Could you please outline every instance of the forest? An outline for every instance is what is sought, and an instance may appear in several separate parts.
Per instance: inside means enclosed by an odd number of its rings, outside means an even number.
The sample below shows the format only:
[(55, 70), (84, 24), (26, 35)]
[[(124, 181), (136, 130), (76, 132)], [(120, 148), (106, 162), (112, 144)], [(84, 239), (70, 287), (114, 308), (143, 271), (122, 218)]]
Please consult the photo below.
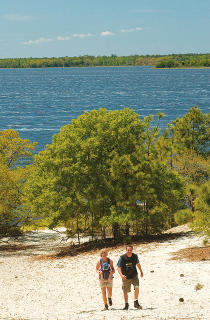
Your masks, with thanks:
[(76, 57), (71, 57), (67, 56), (63, 57), (39, 58), (8, 58), (0, 59), (0, 68), (40, 68), (63, 67), (85, 67), (108, 66), (152, 66), (156, 68), (187, 68), (191, 67), (195, 68), (204, 67), (210, 67), (210, 54), (194, 54), (191, 53), (187, 54), (182, 54), (160, 55), (141, 55), (119, 56), (115, 55), (107, 56), (96, 56), (87, 55)]
[(86, 112), (70, 123), (62, 127), (59, 133), (54, 135), (52, 143), (47, 145), (45, 149), (35, 154), (36, 142), (21, 138), (16, 130), (9, 129), (0, 131), (0, 236), (20, 234), (28, 228), (53, 228), (57, 226), (66, 226), (69, 236), (77, 235), (78, 239), (85, 234), (93, 238), (99, 237), (104, 239), (108, 236), (118, 239), (126, 238), (129, 242), (129, 236), (142, 236), (160, 233), (169, 228), (176, 225), (189, 222), (195, 231), (210, 235), (210, 225), (209, 142), (209, 134), (210, 114), (205, 114), (195, 105), (182, 117), (170, 122), (164, 130), (160, 130), (160, 123), (165, 114), (159, 113), (154, 116), (150, 115), (140, 119), (139, 115), (129, 108), (118, 111), (109, 111), (102, 109)]

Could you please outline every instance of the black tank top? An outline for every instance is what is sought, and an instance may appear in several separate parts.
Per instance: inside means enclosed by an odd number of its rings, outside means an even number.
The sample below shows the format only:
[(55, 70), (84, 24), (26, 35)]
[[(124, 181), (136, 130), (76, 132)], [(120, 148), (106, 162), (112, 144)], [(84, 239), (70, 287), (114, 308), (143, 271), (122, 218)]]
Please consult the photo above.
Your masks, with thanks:
[(136, 266), (138, 259), (137, 255), (133, 253), (131, 257), (129, 257), (125, 254), (121, 256), (122, 261), (121, 268), (122, 274), (123, 274), (128, 278), (126, 279), (131, 279), (135, 277), (137, 275), (137, 271)]

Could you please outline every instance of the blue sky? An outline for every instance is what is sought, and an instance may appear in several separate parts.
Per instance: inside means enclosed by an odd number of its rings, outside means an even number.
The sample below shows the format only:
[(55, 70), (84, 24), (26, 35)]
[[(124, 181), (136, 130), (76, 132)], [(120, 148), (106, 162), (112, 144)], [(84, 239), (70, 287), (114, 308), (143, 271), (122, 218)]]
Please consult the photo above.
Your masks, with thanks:
[(210, 53), (210, 0), (204, 0), (79, 0), (1, 0), (0, 7), (0, 58), (13, 57), (49, 57), (89, 55), (103, 55), (158, 54), (181, 53)]

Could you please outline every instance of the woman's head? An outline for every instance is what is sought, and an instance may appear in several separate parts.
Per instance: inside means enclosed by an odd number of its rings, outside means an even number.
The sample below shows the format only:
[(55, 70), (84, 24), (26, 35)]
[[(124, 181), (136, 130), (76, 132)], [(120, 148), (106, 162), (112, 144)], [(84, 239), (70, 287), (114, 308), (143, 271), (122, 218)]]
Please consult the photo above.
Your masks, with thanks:
[(102, 249), (100, 252), (100, 256), (103, 258), (106, 258), (108, 255), (108, 251), (106, 249)]

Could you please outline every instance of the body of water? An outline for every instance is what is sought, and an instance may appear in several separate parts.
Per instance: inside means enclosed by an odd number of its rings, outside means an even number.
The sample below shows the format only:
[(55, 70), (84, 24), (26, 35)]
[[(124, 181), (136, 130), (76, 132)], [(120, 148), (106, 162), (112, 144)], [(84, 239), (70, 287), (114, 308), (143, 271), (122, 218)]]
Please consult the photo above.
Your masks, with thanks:
[(139, 114), (141, 118), (149, 114), (154, 115), (158, 112), (164, 112), (165, 116), (160, 125), (164, 128), (169, 122), (183, 116), (192, 106), (197, 105), (204, 113), (209, 112), (210, 102), (210, 69), (153, 69), (149, 67), (97, 67), (95, 68), (60, 68), (38, 69), (0, 69), (0, 130), (11, 128), (17, 130), (22, 138), (26, 138), (38, 142), (37, 151), (44, 149), (45, 145), (52, 142), (52, 135), (59, 132), (60, 128), (84, 112), (103, 107), (112, 110), (129, 107)]

